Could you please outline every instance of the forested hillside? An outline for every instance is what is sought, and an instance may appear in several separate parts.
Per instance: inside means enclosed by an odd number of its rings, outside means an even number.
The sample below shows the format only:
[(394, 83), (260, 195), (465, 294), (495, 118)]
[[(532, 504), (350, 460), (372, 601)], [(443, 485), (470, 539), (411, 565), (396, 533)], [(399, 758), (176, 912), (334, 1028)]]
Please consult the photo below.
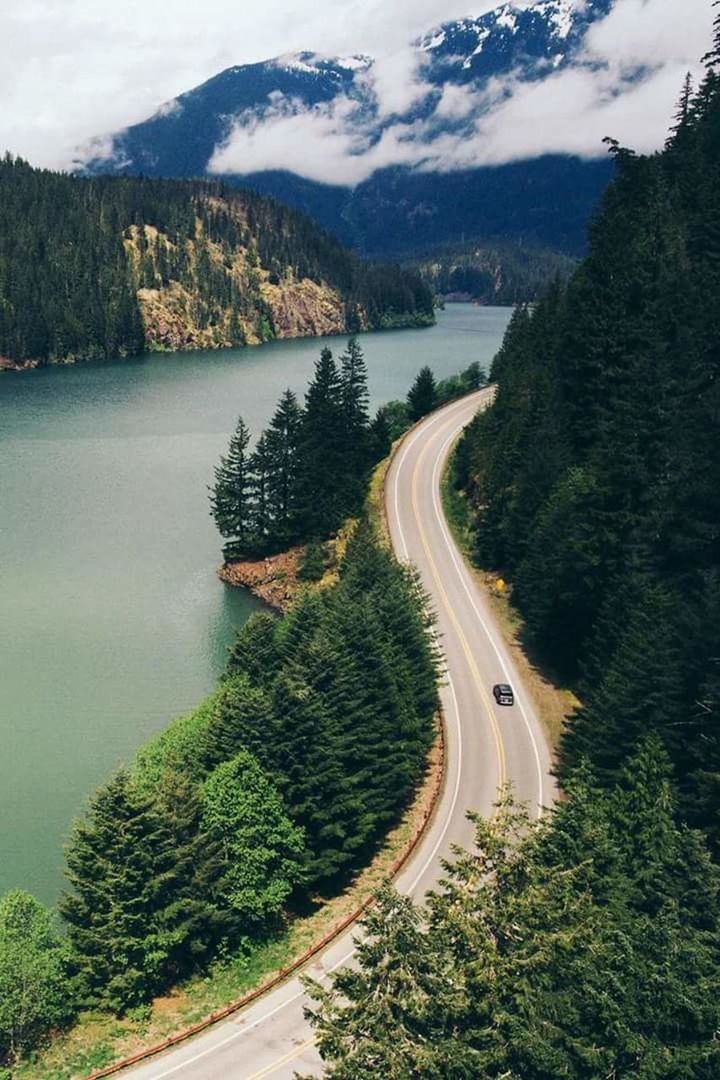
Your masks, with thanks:
[(555, 287), (535, 310), (518, 309), (493, 368), (498, 392), (493, 408), (475, 420), (462, 445), (457, 467), (475, 512), (477, 552), (482, 565), (501, 568), (510, 581), (533, 647), (563, 676), (575, 681), (584, 706), (569, 718), (560, 750), (562, 777), (570, 776), (586, 756), (602, 781), (613, 784), (644, 733), (655, 732), (671, 757), (680, 810), (687, 821), (704, 829), (720, 855), (720, 279), (720, 26), (705, 80), (696, 92), (686, 83), (665, 152), (642, 158), (612, 143), (618, 171), (591, 231), (590, 253), (566, 289)]
[[(350, 538), (334, 584), (304, 595), (284, 619), (258, 613), (240, 630), (221, 686), (194, 712), (179, 719), (141, 750), (131, 768), (121, 770), (93, 796), (84, 818), (76, 823), (67, 846), (68, 891), (61, 900), (59, 924), (29, 895), (16, 890), (0, 900), (0, 1060), (12, 1063), (85, 1008), (121, 1016), (139, 1008), (177, 981), (203, 970), (217, 957), (250, 963), (256, 948), (280, 936), (291, 912), (306, 911), (339, 891), (368, 861), (422, 780), (435, 731), (437, 665), (423, 594), (411, 570), (399, 566), (363, 521)], [(102, 1048), (102, 1062), (112, 1059), (112, 1046)]]
[(315, 1024), (328, 1078), (347, 1080), (373, 1076), (542, 1080), (712, 1080), (720, 1071), (720, 378), (720, 16), (706, 80), (696, 94), (686, 85), (665, 153), (645, 159), (613, 144), (618, 172), (592, 230), (590, 255), (566, 288), (556, 286), (535, 310), (518, 309), (493, 369), (498, 391), (494, 405), (476, 418), (461, 444), (456, 468), (473, 510), (478, 561), (508, 576), (535, 654), (577, 683), (584, 705), (570, 719), (559, 751), (565, 798), (536, 823), (504, 792), (492, 821), (477, 820), (476, 848), (457, 855), (425, 910), (387, 890), (369, 916), (356, 967), (336, 973), (330, 990), (315, 984)]
[(554, 279), (567, 280), (577, 266), (577, 260), (563, 253), (542, 248), (518, 244), (491, 244), (475, 243), (441, 248), (426, 255), (419, 255), (405, 263), (408, 269), (416, 270), (436, 294), (450, 300), (471, 300), (484, 304), (511, 305), (532, 302), (546, 291), (548, 282)]
[(302, 215), (262, 196), (213, 183), (121, 178), (79, 178), (38, 170), (8, 156), (0, 164), (0, 367), (26, 362), (47, 363), (137, 354), (147, 349), (211, 348), (255, 343), (274, 338), (433, 323), (431, 291), (416, 276), (395, 267), (369, 264), (351, 254)]

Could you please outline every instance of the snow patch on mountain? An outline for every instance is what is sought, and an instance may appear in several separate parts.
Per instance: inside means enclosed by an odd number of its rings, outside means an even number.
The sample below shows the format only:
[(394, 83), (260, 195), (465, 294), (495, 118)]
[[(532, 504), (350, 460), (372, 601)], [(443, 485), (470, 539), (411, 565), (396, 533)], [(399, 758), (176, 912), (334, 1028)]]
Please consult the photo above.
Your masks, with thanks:
[[(330, 56), (310, 51), (285, 54), (264, 63), (231, 68), (162, 108), (153, 119), (154, 129), (146, 132), (142, 123), (115, 138), (112, 159), (115, 168), (156, 169), (163, 175), (173, 174), (175, 161), (181, 161), (184, 174), (290, 171), (310, 179), (349, 186), (358, 185), (379, 169), (394, 166), (441, 172), (476, 168), (549, 153), (597, 157), (603, 155), (603, 135), (632, 139), (639, 149), (654, 149), (663, 139), (669, 83), (678, 78), (676, 71), (642, 65), (642, 35), (633, 33), (626, 62), (618, 63), (619, 31), (605, 32), (605, 24), (654, 32), (651, 10), (664, 0), (507, 0), (492, 11), (435, 27), (412, 44), (373, 59), (361, 54)], [(157, 158), (157, 124), (166, 119), (174, 123), (167, 162)], [(102, 172), (108, 168), (105, 152), (88, 154)], [(643, 109), (660, 121), (635, 123)], [(635, 6), (635, 23), (626, 21)], [(180, 151), (172, 157), (175, 141)]]
[(154, 119), (177, 116), (183, 111), (183, 104), (177, 97), (162, 104), (157, 110), (154, 115)]

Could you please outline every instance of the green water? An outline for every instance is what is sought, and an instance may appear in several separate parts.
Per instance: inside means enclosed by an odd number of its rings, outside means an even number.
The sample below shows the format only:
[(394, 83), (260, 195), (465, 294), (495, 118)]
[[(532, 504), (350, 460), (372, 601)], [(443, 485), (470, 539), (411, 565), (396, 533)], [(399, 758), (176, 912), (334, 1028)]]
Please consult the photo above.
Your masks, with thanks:
[[(52, 902), (62, 883), (62, 847), (70, 825), (91, 792), (147, 738), (177, 714), (193, 707), (214, 685), (233, 634), (257, 605), (249, 595), (222, 585), (215, 575), (221, 547), (208, 512), (206, 485), (240, 411), (255, 433), (268, 421), (280, 392), (288, 385), (302, 394), (322, 344), (341, 351), (342, 339), (274, 343), (256, 349), (157, 355), (140, 359), (0, 376), (0, 891), (21, 886)], [(428, 362), (439, 377), (456, 372), (475, 359), (489, 365), (508, 322), (509, 310), (456, 305), (441, 313), (436, 328), (364, 336), (373, 404), (404, 395), (419, 367)]]

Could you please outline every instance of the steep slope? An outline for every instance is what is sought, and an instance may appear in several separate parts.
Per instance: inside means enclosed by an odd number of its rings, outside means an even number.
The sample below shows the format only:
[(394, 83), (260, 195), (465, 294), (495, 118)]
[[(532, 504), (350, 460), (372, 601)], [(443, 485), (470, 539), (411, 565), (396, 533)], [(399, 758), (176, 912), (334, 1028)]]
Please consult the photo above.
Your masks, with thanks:
[(292, 337), (406, 325), (424, 325), (433, 322), (432, 295), (416, 276), (392, 267), (367, 264), (348, 252), (306, 218), (254, 193), (223, 189), (220, 184), (119, 178), (80, 179), (33, 169), (25, 163), (8, 158), (0, 164), (0, 367), (136, 354), (146, 349), (207, 348), (251, 344), (277, 337)]
[[(571, 0), (541, 0), (522, 9), (506, 3), (481, 17), (445, 24), (415, 42), (412, 54), (415, 70), (411, 101), (399, 107), (385, 103), (373, 59), (362, 55), (334, 58), (307, 51), (259, 63), (232, 67), (161, 107), (153, 117), (107, 139), (97, 139), (79, 153), (78, 166), (93, 174), (107, 172), (167, 176), (221, 175), (230, 182), (242, 175), (243, 182), (310, 214), (344, 241), (372, 255), (398, 255), (432, 243), (460, 242), (462, 238), (517, 240), (577, 254), (583, 249), (586, 222), (610, 174), (607, 163), (557, 155), (524, 162), (468, 168), (432, 164), (442, 137), (462, 140), (497, 102), (503, 79), (537, 83), (565, 67), (584, 64), (583, 41), (589, 26), (609, 13), (614, 0), (590, 0), (579, 6)], [(288, 124), (291, 134), (305, 121), (327, 124), (329, 142), (338, 137), (352, 147), (350, 174), (341, 184), (333, 182), (334, 172), (309, 152), (294, 158), (283, 139), (271, 157), (261, 149), (258, 163), (239, 148), (249, 136), (262, 148), (265, 124)], [(387, 141), (399, 144), (395, 157), (382, 149)]]
[(628, 758), (649, 731), (662, 741), (673, 766), (680, 808), (688, 822), (707, 831), (716, 857), (720, 855), (720, 437), (720, 16), (705, 78), (696, 94), (687, 82), (665, 151), (648, 158), (614, 145), (618, 170), (591, 230), (590, 252), (566, 288), (556, 288), (532, 310), (518, 308), (492, 370), (498, 389), (493, 407), (475, 419), (459, 448), (459, 473), (473, 512), (478, 556), (483, 565), (501, 570), (525, 619), (526, 633), (537, 653), (579, 686), (583, 705), (569, 718), (561, 745), (561, 771), (565, 780), (587, 760), (603, 783), (617, 782)]
[(548, 283), (557, 278), (565, 281), (577, 267), (577, 261), (568, 256), (543, 249), (507, 245), (487, 246), (465, 245), (457, 248), (450, 246), (436, 249), (426, 256), (421, 255), (407, 263), (408, 268), (416, 270), (436, 294), (448, 301), (473, 301), (485, 304), (513, 305), (530, 302), (547, 289)]

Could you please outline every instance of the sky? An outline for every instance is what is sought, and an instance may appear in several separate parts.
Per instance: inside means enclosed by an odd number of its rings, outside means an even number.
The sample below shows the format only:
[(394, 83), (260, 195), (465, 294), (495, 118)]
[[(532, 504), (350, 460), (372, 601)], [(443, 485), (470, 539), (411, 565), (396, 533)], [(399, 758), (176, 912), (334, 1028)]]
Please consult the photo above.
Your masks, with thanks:
[[(375, 58), (374, 85), (384, 115), (391, 116), (421, 93), (424, 82), (408, 43), (441, 22), (491, 10), (497, 3), (441, 0), (252, 0), (100, 0), (0, 0), (0, 147), (50, 168), (70, 168), (79, 145), (149, 117), (158, 107), (225, 68), (305, 49), (331, 54), (367, 53)], [(332, 108), (303, 113), (284, 102), (260, 123), (243, 122), (213, 157), (216, 169), (230, 168), (237, 159), (254, 168), (289, 167), (309, 176), (353, 185), (381, 165), (402, 162), (422, 168), (443, 170), (507, 161), (553, 150), (596, 156), (607, 133), (645, 152), (661, 145), (686, 70), (700, 71), (698, 60), (709, 46), (712, 15), (710, 0), (617, 0), (614, 12), (587, 36), (588, 68), (553, 74), (538, 87), (509, 78), (483, 92), (493, 97), (470, 137), (434, 136), (428, 131), (391, 123), (378, 144), (350, 123), (351, 105), (340, 99)], [(470, 115), (478, 104), (473, 91), (450, 90), (439, 107), (451, 116)], [(619, 94), (624, 71), (641, 63), (653, 72), (645, 82)]]

